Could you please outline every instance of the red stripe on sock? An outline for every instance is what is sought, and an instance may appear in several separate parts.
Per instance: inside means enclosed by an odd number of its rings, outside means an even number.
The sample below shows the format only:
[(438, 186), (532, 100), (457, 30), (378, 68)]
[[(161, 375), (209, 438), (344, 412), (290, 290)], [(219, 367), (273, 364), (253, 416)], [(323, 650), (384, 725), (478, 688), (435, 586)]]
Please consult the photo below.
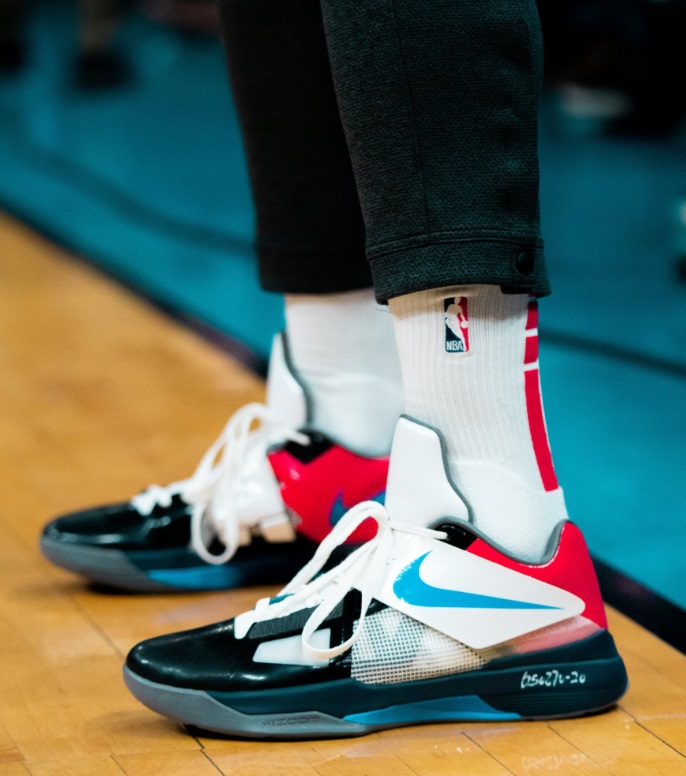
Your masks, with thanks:
[(528, 313), (527, 318), (526, 329), (529, 330), (536, 329), (538, 326), (538, 302), (535, 300), (531, 300), (528, 304)]
[(538, 335), (532, 335), (527, 337), (526, 336), (525, 349), (525, 353), (524, 364), (534, 364), (538, 359)]
[(540, 387), (539, 369), (525, 370), (525, 393), (528, 418), (531, 437), (536, 458), (545, 491), (551, 491), (558, 488), (558, 483), (553, 464), (543, 412)]

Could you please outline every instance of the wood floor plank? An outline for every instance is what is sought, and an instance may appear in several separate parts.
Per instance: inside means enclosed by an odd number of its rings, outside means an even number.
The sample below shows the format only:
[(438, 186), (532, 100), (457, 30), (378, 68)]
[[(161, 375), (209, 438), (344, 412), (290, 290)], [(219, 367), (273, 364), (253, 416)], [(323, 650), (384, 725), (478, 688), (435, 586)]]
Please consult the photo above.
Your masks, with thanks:
[(678, 695), (679, 691), (686, 691), (686, 661), (683, 654), (666, 644), (625, 616), (612, 609), (608, 609), (608, 617), (611, 629), (622, 641), (622, 652), (628, 665), (632, 665), (634, 660), (639, 661), (644, 668), (633, 669), (632, 673), (637, 674), (642, 670), (655, 672), (668, 679), (674, 686), (672, 692)]
[[(158, 753), (149, 753), (130, 755), (117, 755), (114, 759), (127, 776), (158, 776), (162, 774), (166, 776), (218, 776), (219, 770), (201, 750), (192, 752)], [(243, 775), (243, 771), (227, 771), (227, 773), (234, 773)]]
[(585, 754), (594, 762), (615, 776), (644, 776), (648, 774), (663, 774), (667, 776), (683, 776), (686, 772), (686, 759), (677, 752), (620, 710), (609, 714), (575, 720), (567, 720), (551, 723), (552, 727), (567, 741)]
[(108, 756), (99, 757), (71, 757), (49, 760), (44, 760), (26, 763), (31, 776), (92, 776), (96, 773), (100, 776), (123, 776), (123, 771), (113, 758)]
[(44, 523), (60, 512), (125, 498), (153, 482), (163, 483), (189, 475), (234, 408), (264, 396), (264, 384), (215, 347), (9, 218), (0, 216), (0, 449), (0, 477), (4, 484), (0, 521), (0, 776), (199, 774), (274, 774), (286, 776), (385, 776), (438, 776), (455, 773), (491, 776), (542, 774), (684, 774), (686, 747), (686, 657), (611, 609), (611, 626), (630, 672), (631, 688), (617, 709), (591, 718), (544, 723), (435, 725), (392, 730), (359, 739), (305, 742), (237, 741), (187, 735), (174, 723), (147, 710), (131, 697), (121, 681), (121, 664), (128, 649), (143, 638), (231, 617), (277, 589), (263, 587), (225, 593), (131, 596), (93, 591), (72, 575), (55, 568), (40, 556), (37, 539)]
[[(24, 761), (23, 755), (14, 741), (4, 727), (0, 726), (0, 764), (16, 763)], [(0, 621), (0, 632), (2, 632), (2, 624)], [(0, 653), (0, 660), (2, 660), (2, 653)]]
[(389, 749), (418, 776), (452, 776), (458, 772), (475, 776), (505, 776), (512, 771), (499, 761), (492, 751), (485, 749), (469, 737), (468, 729), (458, 733), (458, 725), (442, 726), (431, 726), (432, 734), (420, 737), (382, 734), (381, 738)]
[(0, 776), (29, 776), (29, 772), (25, 765), (21, 763), (0, 763)]
[(401, 761), (391, 749), (383, 744), (379, 737), (374, 736), (353, 743), (349, 741), (322, 741), (305, 750), (305, 756), (321, 776), (354, 776), (361, 773), (372, 773), (379, 776), (414, 776), (413, 770)]
[(621, 701), (621, 708), (645, 729), (682, 755), (686, 757), (686, 659), (684, 655), (658, 639), (618, 612), (610, 610), (610, 624), (617, 639), (629, 674), (631, 689)]
[(573, 770), (575, 774), (586, 776), (607, 776), (607, 771), (593, 762), (585, 753), (559, 736), (547, 723), (541, 722), (493, 726), (480, 725), (467, 732), (467, 737), (476, 743), (516, 776), (528, 776), (533, 773), (552, 770), (565, 772)]
[(221, 741), (214, 739), (206, 739), (204, 751), (209, 760), (224, 774), (239, 774), (247, 776), (261, 776), (266, 773), (282, 776), (322, 776), (307, 755), (312, 749), (310, 744), (302, 742), (283, 743), (279, 742), (267, 742)]

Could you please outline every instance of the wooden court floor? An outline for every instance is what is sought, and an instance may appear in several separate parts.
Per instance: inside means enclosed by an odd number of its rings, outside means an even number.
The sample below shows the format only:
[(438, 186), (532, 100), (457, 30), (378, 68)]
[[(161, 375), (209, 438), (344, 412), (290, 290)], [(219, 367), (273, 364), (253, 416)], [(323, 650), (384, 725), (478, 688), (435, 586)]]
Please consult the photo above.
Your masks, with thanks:
[(271, 587), (213, 594), (126, 596), (91, 591), (74, 577), (50, 566), (39, 554), (37, 540), (42, 524), (60, 512), (126, 497), (153, 482), (162, 483), (188, 475), (235, 407), (263, 396), (263, 383), (224, 353), (13, 220), (0, 216), (0, 721), (0, 776), (100, 776), (207, 775), (380, 776), (578, 774), (686, 775), (686, 658), (617, 612), (610, 610), (611, 625), (628, 667), (632, 686), (618, 708), (597, 717), (552, 722), (440, 725), (398, 729), (357, 739), (290, 743), (258, 742), (193, 737), (140, 705), (127, 692), (121, 679), (122, 660), (129, 648), (143, 638), (232, 616), (252, 606), (255, 599), (273, 592)]

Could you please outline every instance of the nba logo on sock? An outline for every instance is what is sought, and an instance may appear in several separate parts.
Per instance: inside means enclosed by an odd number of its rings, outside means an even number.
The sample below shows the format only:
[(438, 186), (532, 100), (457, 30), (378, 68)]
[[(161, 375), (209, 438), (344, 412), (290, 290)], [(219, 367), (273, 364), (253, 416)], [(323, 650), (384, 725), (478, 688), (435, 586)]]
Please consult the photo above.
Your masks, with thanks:
[(453, 297), (444, 299), (445, 343), (445, 351), (453, 353), (463, 353), (469, 351), (469, 341), (468, 298), (464, 297), (457, 298)]

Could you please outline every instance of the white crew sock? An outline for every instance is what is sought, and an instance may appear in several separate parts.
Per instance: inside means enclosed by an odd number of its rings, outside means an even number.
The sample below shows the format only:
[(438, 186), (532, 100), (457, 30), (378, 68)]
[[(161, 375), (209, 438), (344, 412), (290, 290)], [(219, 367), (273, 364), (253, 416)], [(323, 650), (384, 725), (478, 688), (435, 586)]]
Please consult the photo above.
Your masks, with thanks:
[(395, 425), (402, 411), (402, 381), (391, 315), (386, 307), (376, 304), (371, 288), (357, 291), (316, 295), (285, 295), (286, 330), (290, 356), (295, 369), (302, 377), (313, 400), (313, 426), (354, 451), (369, 456), (388, 455)]
[(553, 528), (568, 516), (552, 463), (540, 396), (538, 359), (537, 302), (521, 294), (504, 295), (496, 285), (472, 285), (433, 289), (398, 297), (389, 302), (395, 325), (405, 392), (405, 413), (438, 429), (446, 440), (449, 472), (455, 484), (472, 508), (474, 523), (489, 538), (520, 559), (536, 562), (544, 557)]

